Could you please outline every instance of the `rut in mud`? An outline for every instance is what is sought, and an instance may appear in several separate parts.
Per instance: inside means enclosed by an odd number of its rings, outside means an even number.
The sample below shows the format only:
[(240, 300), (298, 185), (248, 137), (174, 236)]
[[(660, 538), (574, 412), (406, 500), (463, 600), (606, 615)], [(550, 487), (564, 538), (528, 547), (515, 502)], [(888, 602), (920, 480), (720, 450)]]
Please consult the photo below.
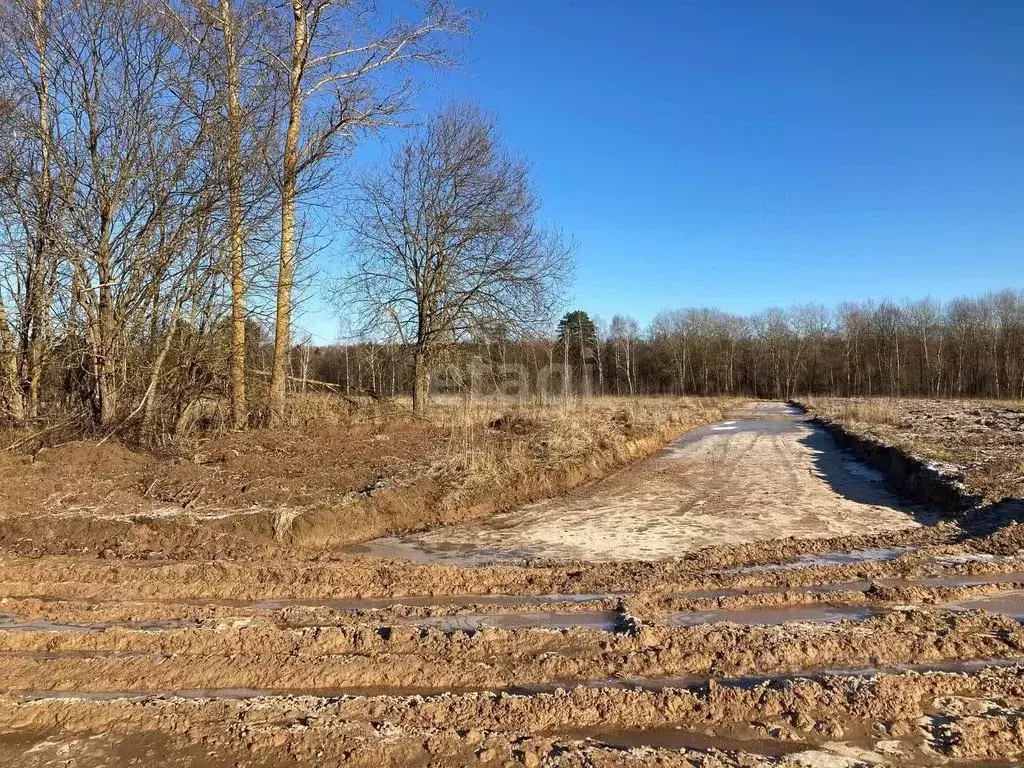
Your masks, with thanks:
[[(925, 527), (929, 512), (891, 494), (879, 479), (836, 450), (823, 459), (801, 441), (815, 430), (778, 406), (770, 408), (758, 427), (699, 431), (629, 473), (650, 482), (653, 501), (619, 520), (626, 555), (588, 559), (574, 543), (572, 559), (499, 562), (537, 531), (537, 521), (589, 517), (582, 499), (610, 498), (634, 481), (623, 476), (594, 486), (568, 501), (525, 510), (523, 527), (503, 530), (510, 542), (493, 550), (452, 548), (456, 559), (496, 559), (490, 565), (459, 565), (419, 548), (420, 562), (350, 556), (314, 561), (137, 561), (70, 557), (0, 558), (0, 762), (36, 768), (73, 762), (77, 768), (149, 763), (172, 766), (286, 766), (301, 761), (323, 765), (384, 766), (856, 766), (1010, 766), (1024, 762), (1024, 565), (1018, 526), (972, 540), (950, 523)], [(653, 511), (676, 482), (680, 506), (691, 503), (695, 485), (682, 482), (678, 455), (698, 448), (712, 456), (788, 452), (802, 472), (782, 473), (761, 512), (740, 468), (701, 505), (677, 516), (677, 541), (697, 541), (690, 517), (710, 531), (713, 516), (726, 542), (659, 562), (635, 557), (646, 515), (670, 524), (674, 515)], [(779, 531), (777, 505), (786, 491), (795, 522)], [(464, 536), (453, 527), (437, 535)]]

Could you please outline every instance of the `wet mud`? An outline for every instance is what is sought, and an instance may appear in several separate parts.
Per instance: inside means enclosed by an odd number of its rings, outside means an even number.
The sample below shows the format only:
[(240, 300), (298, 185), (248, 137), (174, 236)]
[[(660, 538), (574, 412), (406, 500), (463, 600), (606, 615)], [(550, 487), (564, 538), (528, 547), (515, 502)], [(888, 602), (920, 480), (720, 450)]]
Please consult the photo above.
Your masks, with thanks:
[[(815, 434), (790, 406), (765, 403), (672, 445), (617, 486), (600, 484), (545, 512), (570, 530), (569, 506), (587, 517), (583, 502), (650, 486), (655, 497), (672, 483), (684, 505), (698, 482), (671, 475), (710, 442), (720, 445), (701, 459), (706, 465), (743, 449), (795, 460), (763, 501), (768, 509), (795, 488), (794, 502), (782, 510), (798, 521), (766, 538), (737, 536), (695, 549), (669, 537), (665, 559), (617, 555), (600, 535), (591, 548), (519, 550), (514, 520), (491, 533), (511, 540), (503, 550), (485, 536), (479, 565), (452, 556), (398, 560), (336, 552), (318, 559), (177, 560), (76, 557), (0, 557), (0, 765), (90, 768), (130, 765), (274, 767), (299, 764), (379, 766), (746, 766), (1004, 766), (1024, 764), (1024, 525), (971, 535), (951, 522), (928, 524), (930, 512), (898, 494), (840, 450), (823, 465), (802, 465), (791, 441)], [(680, 516), (724, 529), (746, 514), (744, 525), (771, 527), (777, 519), (727, 483), (708, 489), (705, 503)], [(637, 547), (644, 537), (632, 535), (658, 501), (634, 507), (622, 546)], [(527, 509), (522, 530), (537, 532), (536, 515)], [(527, 553), (528, 559), (503, 559), (508, 552)], [(840, 521), (816, 527), (819, 515)]]

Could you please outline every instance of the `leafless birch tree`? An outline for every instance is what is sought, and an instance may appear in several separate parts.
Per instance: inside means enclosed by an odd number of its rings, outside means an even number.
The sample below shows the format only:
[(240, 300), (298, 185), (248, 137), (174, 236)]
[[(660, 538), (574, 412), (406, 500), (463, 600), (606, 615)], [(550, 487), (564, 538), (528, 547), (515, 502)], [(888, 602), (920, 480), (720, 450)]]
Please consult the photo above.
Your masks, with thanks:
[(374, 0), (289, 0), (282, 25), (282, 40), (286, 42), (273, 57), (285, 82), (285, 102), (277, 180), (281, 199), (280, 245), (275, 322), (275, 340), (269, 401), (269, 417), (272, 424), (283, 421), (297, 244), (296, 211), (302, 194), (322, 181), (324, 168), (339, 151), (349, 147), (361, 132), (371, 131), (393, 122), (407, 107), (412, 90), (407, 67), (416, 64), (440, 65), (449, 62), (444, 44), (448, 35), (465, 33), (467, 17), (443, 0), (428, 0), (420, 19), (390, 21)]

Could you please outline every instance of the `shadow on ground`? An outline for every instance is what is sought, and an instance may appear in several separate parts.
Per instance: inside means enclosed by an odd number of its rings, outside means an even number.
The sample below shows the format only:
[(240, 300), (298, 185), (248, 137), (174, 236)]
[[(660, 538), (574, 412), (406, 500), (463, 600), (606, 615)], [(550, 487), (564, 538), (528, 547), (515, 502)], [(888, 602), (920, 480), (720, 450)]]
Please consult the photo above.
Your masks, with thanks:
[(871, 467), (841, 447), (833, 437), (823, 428), (810, 422), (803, 423), (810, 431), (799, 441), (811, 452), (816, 473), (836, 493), (853, 502), (887, 508), (909, 515), (919, 524), (929, 526), (951, 517), (950, 513), (933, 504), (916, 502), (904, 496), (888, 482), (882, 472)]

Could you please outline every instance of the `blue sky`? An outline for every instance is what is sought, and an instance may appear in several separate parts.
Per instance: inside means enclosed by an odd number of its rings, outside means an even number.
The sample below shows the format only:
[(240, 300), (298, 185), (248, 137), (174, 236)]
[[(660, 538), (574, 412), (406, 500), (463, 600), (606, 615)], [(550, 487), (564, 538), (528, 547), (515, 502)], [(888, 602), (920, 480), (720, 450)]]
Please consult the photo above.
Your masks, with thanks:
[[(657, 309), (706, 305), (743, 313), (801, 302), (932, 295), (937, 298), (1024, 286), (1024, 1), (864, 0), (654, 0), (631, 4), (598, 0), (478, 0), (483, 16), (466, 50), (464, 69), (430, 77), (420, 101), (425, 108), (452, 98), (471, 98), (496, 113), (506, 143), (531, 160), (547, 220), (573, 235), (579, 244), (572, 304), (607, 318), (619, 311), (647, 322)], [(300, 323), (333, 339), (337, 321), (314, 305)], [(370, 144), (355, 159), (364, 163), (380, 152)]]

